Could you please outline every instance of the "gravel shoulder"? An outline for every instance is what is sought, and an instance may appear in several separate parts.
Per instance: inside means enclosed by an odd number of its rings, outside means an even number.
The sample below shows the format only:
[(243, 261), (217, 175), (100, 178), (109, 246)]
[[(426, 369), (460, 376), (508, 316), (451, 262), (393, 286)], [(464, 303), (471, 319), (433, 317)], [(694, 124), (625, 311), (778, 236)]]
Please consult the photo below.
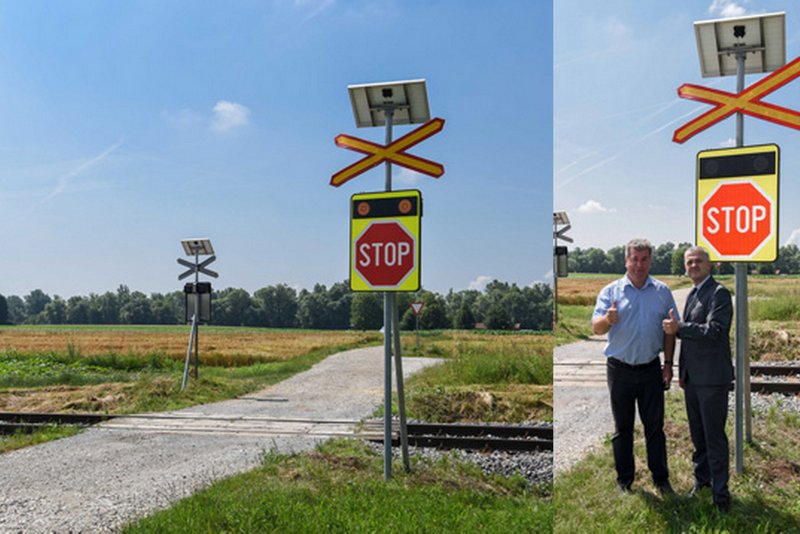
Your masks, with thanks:
[[(181, 434), (149, 432), (100, 425), (76, 436), (0, 455), (0, 532), (113, 532), (132, 520), (148, 515), (173, 503), (222, 478), (257, 467), (261, 454), (271, 449), (286, 453), (309, 450), (325, 437), (315, 436), (284, 436)], [(278, 418), (359, 419), (369, 415), (383, 400), (383, 347), (369, 347), (332, 355), (309, 370), (259, 392), (238, 399), (190, 408), (176, 413), (261, 416)], [(439, 360), (423, 358), (403, 358), (404, 376), (408, 376)]]

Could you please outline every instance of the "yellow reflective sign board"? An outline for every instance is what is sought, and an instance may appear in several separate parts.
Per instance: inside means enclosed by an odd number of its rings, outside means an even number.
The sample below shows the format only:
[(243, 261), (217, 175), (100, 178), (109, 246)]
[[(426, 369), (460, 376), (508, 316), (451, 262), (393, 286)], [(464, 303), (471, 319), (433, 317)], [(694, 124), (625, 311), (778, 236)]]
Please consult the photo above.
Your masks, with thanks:
[(350, 286), (353, 291), (386, 291), (409, 292), (419, 291), (421, 284), (421, 233), (422, 199), (419, 190), (401, 190), (385, 192), (353, 194), (350, 200)]
[(777, 260), (779, 240), (778, 234), (779, 180), (779, 147), (774, 144), (701, 151), (697, 157), (696, 208), (696, 243), (707, 249), (711, 260), (715, 262), (771, 262)]

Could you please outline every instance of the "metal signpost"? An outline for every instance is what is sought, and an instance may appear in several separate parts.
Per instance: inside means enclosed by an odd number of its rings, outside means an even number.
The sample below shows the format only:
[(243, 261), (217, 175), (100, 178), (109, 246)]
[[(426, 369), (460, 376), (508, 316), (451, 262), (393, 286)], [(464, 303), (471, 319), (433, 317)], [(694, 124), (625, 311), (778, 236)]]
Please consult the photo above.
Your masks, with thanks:
[[(553, 268), (553, 307), (554, 305), (553, 318), (554, 322), (558, 322), (558, 277), (567, 277), (567, 270), (565, 265), (560, 265), (560, 262), (566, 263), (567, 252), (566, 247), (562, 247), (558, 246), (558, 239), (572, 244), (573, 239), (565, 234), (571, 227), (570, 221), (566, 211), (553, 212), (553, 233), (554, 245)], [(557, 228), (562, 225), (562, 228)]]
[[(673, 142), (682, 143), (701, 131), (736, 113), (736, 147), (741, 150), (744, 145), (744, 114), (800, 130), (800, 112), (762, 102), (762, 98), (800, 76), (800, 57), (785, 65), (785, 13), (773, 13), (761, 15), (699, 22), (694, 24), (703, 77), (737, 75), (737, 89), (735, 94), (685, 83), (677, 90), (680, 97), (710, 103), (713, 108), (674, 131)], [(735, 344), (736, 366), (735, 433), (735, 467), (737, 475), (744, 473), (743, 446), (745, 432), (748, 442), (752, 440), (749, 377), (749, 331), (747, 276), (747, 261), (762, 261), (742, 252), (753, 249), (755, 254), (772, 238), (777, 246), (777, 211), (770, 216), (770, 194), (762, 190), (746, 177), (733, 174), (743, 179), (739, 183), (718, 185), (701, 200), (698, 196), (698, 234), (713, 253), (720, 253), (720, 248), (733, 251), (728, 261), (735, 261)], [(774, 174), (776, 178), (774, 200), (777, 207), (777, 146), (774, 172), (768, 172), (762, 161), (758, 163), (745, 151), (737, 156), (750, 157), (751, 174)], [(741, 236), (748, 235), (743, 250), (717, 234), (725, 224)], [(774, 72), (745, 89), (745, 73)], [(746, 200), (734, 200), (735, 193), (746, 194)], [(698, 169), (698, 178), (705, 172)], [(735, 159), (737, 154), (727, 154)], [(702, 189), (698, 183), (698, 195)]]
[[(350, 85), (348, 89), (357, 127), (385, 126), (385, 144), (381, 145), (343, 134), (336, 137), (335, 142), (337, 146), (367, 154), (364, 158), (331, 176), (330, 185), (338, 187), (365, 171), (385, 162), (385, 199), (375, 198), (375, 202), (385, 202), (394, 215), (384, 216), (385, 221), (363, 222), (370, 218), (369, 212), (364, 214), (358, 212), (357, 195), (351, 201), (352, 238), (356, 226), (360, 228), (356, 237), (351, 240), (351, 289), (359, 291), (384, 291), (384, 478), (391, 479), (391, 446), (392, 436), (391, 413), (391, 355), (394, 350), (397, 377), (400, 430), (404, 468), (410, 470), (408, 453), (398, 312), (394, 296), (394, 291), (415, 291), (419, 289), (419, 227), (416, 236), (406, 223), (411, 218), (409, 210), (416, 209), (419, 217), (422, 212), (420, 192), (397, 192), (400, 196), (392, 197), (392, 162), (438, 179), (444, 172), (443, 165), (406, 153), (408, 149), (442, 130), (445, 120), (438, 118), (430, 120), (425, 80), (404, 81), (357, 85)], [(393, 124), (422, 124), (424, 125), (393, 141)], [(365, 198), (359, 199), (367, 205), (371, 211), (373, 205)]]
[(424, 301), (412, 301), (409, 305), (415, 317), (416, 346), (418, 349), (420, 345), (419, 332), (419, 317), (422, 310), (424, 306)]
[[(211, 287), (210, 283), (199, 283), (199, 274), (202, 273), (213, 278), (217, 278), (219, 274), (206, 267), (217, 259), (210, 241), (207, 237), (197, 239), (186, 239), (181, 241), (185, 254), (194, 257), (194, 263), (178, 258), (177, 263), (189, 268), (179, 276), (178, 281), (195, 274), (195, 280), (194, 284), (186, 284), (184, 290), (186, 301), (186, 310), (187, 320), (191, 319), (191, 329), (181, 389), (185, 390), (188, 379), (192, 352), (194, 348), (194, 379), (198, 380), (199, 354), (199, 323), (210, 321), (210, 305)], [(200, 256), (211, 256), (200, 262)]]

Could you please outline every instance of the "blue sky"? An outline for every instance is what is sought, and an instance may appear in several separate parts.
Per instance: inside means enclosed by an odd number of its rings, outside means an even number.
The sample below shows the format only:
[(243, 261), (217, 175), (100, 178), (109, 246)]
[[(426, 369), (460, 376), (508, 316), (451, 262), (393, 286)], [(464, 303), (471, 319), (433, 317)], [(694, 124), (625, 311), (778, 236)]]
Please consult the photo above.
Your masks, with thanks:
[[(361, 156), (333, 145), (334, 136), (342, 132), (383, 143), (383, 128), (355, 129), (346, 88), (348, 84), (426, 78), (432, 115), (446, 119), (445, 131), (412, 148), (411, 153), (445, 164), (446, 174), (437, 180), (395, 168), (395, 188), (420, 188), (425, 204), (422, 235), (423, 287), (440, 292), (481, 286), (493, 278), (524, 285), (545, 280), (551, 268), (552, 149), (552, 6), (542, 1), (291, 0), (212, 2), (150, 1), (111, 2), (90, 0), (78, 2), (0, 2), (0, 293), (23, 295), (36, 288), (65, 297), (115, 289), (121, 283), (146, 293), (178, 290), (180, 238), (210, 236), (218, 254), (216, 287), (240, 287), (251, 291), (269, 284), (285, 283), (301, 288), (348, 278), (348, 199), (352, 193), (383, 189), (383, 167), (374, 169), (337, 189), (327, 185), (332, 174)], [(411, 130), (404, 126), (395, 128), (395, 137)]]
[[(677, 0), (669, 2), (558, 0), (554, 6), (554, 208), (568, 211), (573, 227), (574, 246), (610, 248), (634, 237), (648, 237), (654, 244), (694, 242), (695, 157), (700, 150), (733, 146), (735, 135), (735, 119), (731, 117), (693, 137), (681, 145), (671, 141), (674, 130), (709, 109), (709, 105), (677, 97), (677, 88), (684, 83), (693, 83), (735, 93), (735, 77), (701, 78), (693, 27), (693, 21), (786, 11), (787, 62), (800, 56), (800, 9), (797, 2), (758, 0)], [(776, 143), (782, 148), (779, 236), (781, 246), (791, 242), (800, 245), (800, 150), (800, 131), (745, 117), (744, 145)], [(764, 101), (800, 110), (800, 81), (795, 81), (766, 97)], [(747, 87), (764, 75), (747, 75)]]

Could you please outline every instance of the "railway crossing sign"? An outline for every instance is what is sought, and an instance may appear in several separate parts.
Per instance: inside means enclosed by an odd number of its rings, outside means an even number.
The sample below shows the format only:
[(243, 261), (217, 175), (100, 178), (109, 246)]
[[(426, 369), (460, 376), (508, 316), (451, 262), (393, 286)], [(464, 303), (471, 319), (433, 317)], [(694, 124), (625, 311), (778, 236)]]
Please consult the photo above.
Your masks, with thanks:
[(420, 246), (422, 206), (421, 193), (416, 189), (386, 192), (354, 194), (351, 199), (350, 287), (354, 291), (416, 291), (420, 289), (421, 253)]
[(210, 264), (216, 260), (216, 257), (213, 255), (198, 263), (193, 263), (180, 258), (176, 259), (179, 264), (189, 268), (188, 270), (179, 275), (178, 280), (181, 280), (196, 273), (201, 273), (217, 279), (219, 275), (217, 272), (205, 268)]
[(445, 122), (443, 118), (435, 118), (385, 146), (344, 134), (338, 135), (335, 139), (336, 146), (368, 154), (364, 158), (334, 174), (330, 181), (330, 185), (338, 187), (365, 171), (375, 167), (384, 162), (392, 162), (418, 172), (438, 178), (444, 174), (444, 168), (441, 164), (404, 152), (408, 149), (442, 130)]
[(712, 261), (733, 262), (771, 262), (777, 259), (778, 245), (779, 147), (773, 144), (729, 149), (700, 151), (697, 157), (696, 243), (706, 248)]
[(678, 89), (678, 97), (701, 101), (715, 106), (710, 110), (675, 130), (673, 137), (673, 142), (682, 143), (698, 133), (737, 112), (745, 114), (796, 129), (800, 129), (800, 112), (772, 104), (762, 102), (761, 99), (800, 76), (800, 56), (791, 62), (755, 83), (741, 92), (736, 94), (691, 84), (683, 84)]

